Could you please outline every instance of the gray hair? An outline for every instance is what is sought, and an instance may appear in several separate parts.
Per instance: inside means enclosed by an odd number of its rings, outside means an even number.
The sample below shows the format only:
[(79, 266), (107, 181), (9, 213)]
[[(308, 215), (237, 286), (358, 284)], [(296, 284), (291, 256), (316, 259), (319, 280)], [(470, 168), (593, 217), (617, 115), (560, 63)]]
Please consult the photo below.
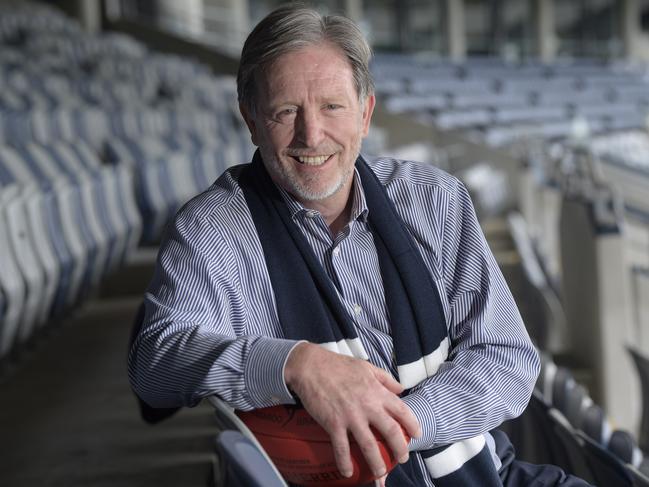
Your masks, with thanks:
[(289, 4), (280, 7), (269, 14), (257, 24), (246, 40), (243, 47), (237, 77), (238, 101), (251, 113), (255, 113), (255, 105), (257, 93), (256, 79), (257, 75), (283, 54), (323, 42), (328, 42), (340, 48), (346, 56), (350, 64), (359, 100), (363, 101), (375, 91), (369, 68), (372, 51), (361, 31), (353, 21), (340, 15), (322, 15), (315, 10), (299, 5)]

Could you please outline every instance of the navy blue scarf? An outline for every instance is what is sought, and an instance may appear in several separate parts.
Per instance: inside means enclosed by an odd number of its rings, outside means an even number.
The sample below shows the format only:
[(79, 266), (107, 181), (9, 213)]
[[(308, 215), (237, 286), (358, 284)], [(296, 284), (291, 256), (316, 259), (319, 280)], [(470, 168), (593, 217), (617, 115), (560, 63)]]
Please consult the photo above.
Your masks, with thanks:
[[(285, 338), (307, 340), (333, 350), (366, 359), (366, 354), (356, 332), (351, 318), (338, 297), (335, 287), (318, 260), (305, 237), (292, 220), (289, 208), (267, 172), (257, 150), (251, 164), (242, 169), (239, 180), (262, 246), (268, 271), (274, 291), (279, 319)], [(412, 238), (381, 183), (360, 155), (356, 164), (369, 210), (368, 221), (376, 248), (382, 277), (400, 383), (408, 389), (434, 374), (448, 356), (449, 340), (439, 293)], [(448, 446), (420, 452), (437, 485), (501, 485), (485, 444), (484, 437), (480, 436)], [(388, 477), (388, 486), (424, 485), (413, 455), (408, 463), (395, 468)]]

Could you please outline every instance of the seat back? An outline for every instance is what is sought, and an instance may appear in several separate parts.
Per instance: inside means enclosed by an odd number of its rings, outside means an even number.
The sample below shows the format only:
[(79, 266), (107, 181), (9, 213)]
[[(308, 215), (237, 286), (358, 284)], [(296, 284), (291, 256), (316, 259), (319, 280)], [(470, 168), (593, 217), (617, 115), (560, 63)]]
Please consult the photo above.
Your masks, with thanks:
[(586, 460), (593, 473), (595, 485), (623, 487), (632, 487), (634, 483), (632, 475), (629, 471), (625, 464), (610, 452), (605, 449), (586, 435), (580, 432), (576, 432), (582, 442)]
[(267, 458), (251, 440), (238, 431), (234, 430), (227, 430), (222, 432), (217, 436), (216, 443), (217, 451), (225, 462), (223, 466), (227, 477), (223, 485), (238, 485), (250, 487), (286, 487), (286, 483), (278, 474)]
[(610, 427), (603, 410), (599, 405), (592, 403), (584, 410), (581, 425), (581, 430), (596, 442), (603, 445), (607, 444), (611, 434)]
[(608, 451), (612, 453), (625, 464), (630, 464), (635, 466), (639, 466), (643, 459), (643, 455), (641, 451), (638, 447), (634, 438), (627, 430), (617, 430), (612, 433), (607, 446)]
[(649, 358), (633, 347), (629, 346), (626, 349), (633, 359), (640, 383), (642, 394), (642, 406), (641, 421), (638, 442), (640, 447), (645, 451), (649, 451)]
[(9, 225), (6, 219), (3, 200), (8, 198), (2, 194), (8, 192), (17, 193), (17, 187), (0, 188), (0, 270), (0, 287), (6, 299), (6, 308), (0, 330), (0, 358), (5, 357), (13, 347), (19, 328), (23, 311), (25, 307), (26, 287), (19, 268), (13, 246), (10, 241), (9, 234)]
[(627, 471), (630, 475), (632, 479), (634, 487), (649, 487), (649, 477), (644, 473), (637, 468), (632, 465), (627, 464), (626, 467)]
[(539, 390), (535, 389), (533, 393), (527, 408), (521, 416), (505, 424), (510, 425), (514, 434), (510, 436), (512, 441), (516, 448), (517, 456), (522, 460), (534, 463), (545, 464), (565, 465), (567, 454), (566, 448), (557, 438), (553, 431), (553, 425), (549, 415), (550, 407)]
[(557, 409), (551, 408), (548, 413), (551, 419), (553, 431), (558, 441), (563, 445), (566, 452), (566, 458), (560, 465), (564, 470), (585, 480), (591, 482), (595, 479), (592, 471), (586, 460), (583, 450), (582, 441), (568, 422), (566, 418)]
[(45, 275), (45, 290), (43, 304), (40, 310), (38, 320), (42, 324), (48, 320), (60, 281), (62, 273), (61, 268), (62, 267), (58, 259), (54, 248), (54, 244), (49, 233), (44, 211), (44, 196), (42, 192), (37, 191), (26, 197), (26, 208), (30, 232), (33, 237), (33, 241), (34, 249), (37, 253)]
[[(263, 456), (264, 464), (264, 471), (268, 473), (269, 483), (255, 484), (251, 484), (243, 483), (239, 484), (235, 482), (234, 485), (254, 485), (285, 486), (287, 485), (278, 471), (272, 461), (254, 435), (241, 420), (237, 417), (232, 408), (216, 396), (210, 396), (208, 399), (215, 409), (215, 416), (217, 425), (222, 432), (229, 431), (236, 431), (244, 437), (257, 449), (255, 455)], [(255, 465), (263, 460), (261, 458), (255, 460)], [(225, 460), (229, 461), (230, 459), (226, 454)], [(241, 461), (236, 459), (231, 459), (236, 462)], [(243, 465), (247, 468), (251, 465)], [(234, 472), (239, 474), (244, 475), (240, 472)], [(229, 482), (224, 485), (230, 485)]]

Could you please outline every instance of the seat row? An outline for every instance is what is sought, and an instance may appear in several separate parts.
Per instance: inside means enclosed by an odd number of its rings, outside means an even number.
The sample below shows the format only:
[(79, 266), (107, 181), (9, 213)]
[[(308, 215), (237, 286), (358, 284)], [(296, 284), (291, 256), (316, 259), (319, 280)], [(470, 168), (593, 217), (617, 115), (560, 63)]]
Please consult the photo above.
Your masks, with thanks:
[(102, 166), (90, 150), (82, 144), (71, 145), (60, 143), (50, 146), (33, 144), (19, 148), (0, 146), (0, 268), (0, 292), (4, 303), (0, 317), (0, 358), (6, 357), (13, 348), (25, 342), (51, 319), (60, 318), (87, 297), (106, 275), (122, 265), (140, 241), (141, 220), (134, 198), (132, 174), (126, 167)]
[(529, 405), (524, 414), (507, 426), (521, 458), (538, 463), (552, 463), (560, 466), (567, 472), (578, 476), (596, 485), (639, 486), (649, 486), (649, 462), (631, 434), (627, 431), (613, 428), (603, 409), (592, 400), (584, 386), (577, 381), (567, 368), (556, 365), (547, 354), (542, 353), (542, 369)]
[[(165, 224), (181, 204), (210, 185), (227, 165), (246, 162), (253, 152), (245, 126), (237, 113), (235, 80), (229, 76), (215, 76), (202, 64), (177, 57), (151, 52), (138, 42), (125, 36), (114, 34), (91, 35), (84, 32), (76, 23), (45, 7), (26, 6), (21, 8), (3, 7), (0, 17), (0, 125), (0, 144), (22, 146), (35, 142), (49, 147), (63, 140), (75, 145), (79, 141), (103, 163), (122, 166), (132, 174), (138, 210), (144, 224), (142, 244), (154, 243), (158, 240)], [(43, 20), (50, 17), (54, 20), (42, 29)]]
[(216, 137), (209, 140), (194, 137), (177, 135), (163, 139), (155, 137), (143, 138), (137, 140), (130, 138), (114, 138), (106, 142), (104, 149), (105, 160), (122, 167), (128, 167), (135, 175), (135, 191), (138, 205), (143, 221), (143, 230), (142, 243), (154, 243), (160, 238), (166, 223), (185, 202), (195, 195), (209, 187), (225, 169), (234, 164), (246, 162), (252, 152), (248, 147), (247, 139), (242, 139), (234, 136), (228, 141), (219, 141)]
[(509, 65), (494, 60), (456, 65), (445, 63), (428, 63), (409, 56), (410, 64), (399, 61), (395, 55), (379, 56), (372, 68), (377, 79), (376, 90), (391, 113), (404, 113), (411, 114), (443, 130), (459, 129), (482, 135), (488, 144), (502, 147), (525, 138), (565, 139), (574, 133), (574, 120), (579, 120), (589, 133), (603, 133), (644, 127), (649, 99), (649, 85), (642, 70), (631, 66), (588, 63), (569, 65)]

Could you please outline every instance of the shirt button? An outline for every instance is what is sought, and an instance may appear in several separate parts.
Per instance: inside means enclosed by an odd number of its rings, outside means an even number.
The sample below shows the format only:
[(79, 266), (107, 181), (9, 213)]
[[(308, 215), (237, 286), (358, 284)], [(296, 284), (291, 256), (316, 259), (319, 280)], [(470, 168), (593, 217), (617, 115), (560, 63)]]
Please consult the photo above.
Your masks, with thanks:
[(272, 403), (277, 404), (279, 404), (281, 401), (279, 397), (273, 395), (273, 396), (270, 397)]
[(360, 315), (362, 311), (362, 307), (358, 304), (354, 304), (353, 309), (356, 316), (358, 316)]
[(334, 256), (338, 256), (340, 252), (340, 248), (339, 247), (335, 247), (337, 248), (334, 248), (333, 253)]
[(306, 216), (310, 218), (315, 218), (318, 214), (318, 212), (314, 210), (309, 210), (308, 212), (307, 210)]

